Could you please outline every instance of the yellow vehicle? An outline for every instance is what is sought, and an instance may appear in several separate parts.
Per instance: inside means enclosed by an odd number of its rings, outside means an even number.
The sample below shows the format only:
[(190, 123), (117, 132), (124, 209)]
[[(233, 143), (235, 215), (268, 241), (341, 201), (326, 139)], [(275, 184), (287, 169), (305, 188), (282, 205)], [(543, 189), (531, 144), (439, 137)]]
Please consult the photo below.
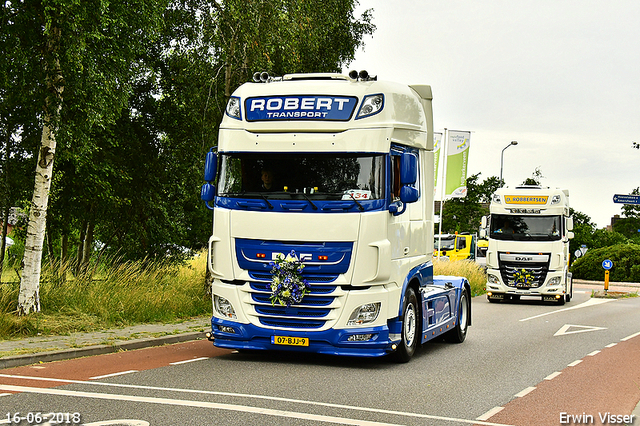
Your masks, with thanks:
[(471, 260), (475, 260), (476, 256), (476, 239), (475, 235), (468, 234), (440, 234), (434, 236), (434, 258), (440, 258), (440, 260), (458, 261), (467, 259)]

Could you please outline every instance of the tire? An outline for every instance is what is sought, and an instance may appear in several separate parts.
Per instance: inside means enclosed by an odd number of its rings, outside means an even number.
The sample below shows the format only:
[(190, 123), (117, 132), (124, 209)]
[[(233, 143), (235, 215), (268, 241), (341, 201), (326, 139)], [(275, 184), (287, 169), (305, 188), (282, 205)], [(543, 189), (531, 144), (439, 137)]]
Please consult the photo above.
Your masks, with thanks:
[(469, 306), (469, 298), (467, 290), (465, 288), (462, 292), (460, 299), (457, 319), (455, 328), (444, 335), (446, 342), (457, 343), (462, 343), (466, 338), (470, 311)]
[(567, 303), (571, 301), (573, 293), (573, 289), (572, 280), (569, 284), (569, 290), (565, 295), (565, 300)]
[(412, 287), (408, 287), (405, 293), (402, 318), (402, 328), (401, 341), (398, 348), (394, 354), (394, 358), (396, 362), (405, 363), (409, 361), (415, 352), (420, 334), (418, 321), (419, 315), (419, 311), (417, 299), (415, 292)]

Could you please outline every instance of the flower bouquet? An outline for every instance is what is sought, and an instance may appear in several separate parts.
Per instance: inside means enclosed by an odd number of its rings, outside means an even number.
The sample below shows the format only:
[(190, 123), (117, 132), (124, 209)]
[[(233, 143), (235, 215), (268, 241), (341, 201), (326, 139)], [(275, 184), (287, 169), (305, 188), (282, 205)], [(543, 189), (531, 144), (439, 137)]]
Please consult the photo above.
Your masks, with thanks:
[(524, 269), (517, 270), (514, 274), (514, 280), (516, 287), (529, 287), (533, 286), (535, 276), (529, 271), (523, 268)]
[(311, 288), (308, 282), (302, 277), (301, 273), (304, 267), (302, 263), (297, 257), (293, 249), (286, 257), (282, 254), (278, 255), (275, 261), (270, 262), (272, 278), (271, 285), (271, 294), (270, 299), (273, 305), (278, 304), (289, 307), (293, 304), (300, 302), (307, 293), (309, 293)]

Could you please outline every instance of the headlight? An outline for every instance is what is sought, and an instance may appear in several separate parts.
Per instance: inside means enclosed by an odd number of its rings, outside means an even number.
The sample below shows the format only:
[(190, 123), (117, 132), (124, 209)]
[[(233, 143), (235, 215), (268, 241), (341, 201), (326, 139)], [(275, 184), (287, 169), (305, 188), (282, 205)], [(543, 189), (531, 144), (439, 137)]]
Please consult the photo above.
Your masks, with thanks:
[(370, 116), (375, 115), (383, 109), (384, 103), (384, 94), (378, 94), (376, 95), (369, 95), (364, 98), (361, 106), (357, 114), (356, 119), (364, 118)]
[(550, 286), (559, 285), (561, 282), (561, 277), (557, 276), (550, 279), (547, 285)]
[(217, 313), (221, 316), (234, 319), (237, 318), (235, 311), (231, 303), (226, 299), (218, 295), (214, 295), (214, 307)]
[(490, 274), (488, 274), (487, 277), (488, 282), (494, 284), (499, 284), (500, 282), (499, 278), (497, 276)]
[(241, 103), (240, 98), (236, 97), (230, 97), (230, 98), (227, 105), (226, 110), (227, 115), (231, 117), (236, 119), (241, 120)]
[(360, 306), (353, 311), (346, 325), (361, 325), (370, 323), (376, 320), (380, 310), (381, 302), (376, 302), (374, 303), (368, 303)]

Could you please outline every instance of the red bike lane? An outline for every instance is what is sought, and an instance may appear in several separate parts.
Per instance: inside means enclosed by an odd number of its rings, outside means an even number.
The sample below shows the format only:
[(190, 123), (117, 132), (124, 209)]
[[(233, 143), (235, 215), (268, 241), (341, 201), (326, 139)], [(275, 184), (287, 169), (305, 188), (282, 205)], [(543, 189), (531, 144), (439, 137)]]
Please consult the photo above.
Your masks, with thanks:
[(587, 424), (592, 425), (608, 425), (613, 424), (640, 425), (640, 419), (632, 414), (640, 399), (640, 333), (639, 333), (574, 362), (558, 373), (551, 375), (533, 388), (524, 391), (523, 395), (512, 400), (504, 406), (496, 409), (497, 413), (481, 420), (507, 425), (522, 426), (556, 426), (564, 424), (573, 425)]

